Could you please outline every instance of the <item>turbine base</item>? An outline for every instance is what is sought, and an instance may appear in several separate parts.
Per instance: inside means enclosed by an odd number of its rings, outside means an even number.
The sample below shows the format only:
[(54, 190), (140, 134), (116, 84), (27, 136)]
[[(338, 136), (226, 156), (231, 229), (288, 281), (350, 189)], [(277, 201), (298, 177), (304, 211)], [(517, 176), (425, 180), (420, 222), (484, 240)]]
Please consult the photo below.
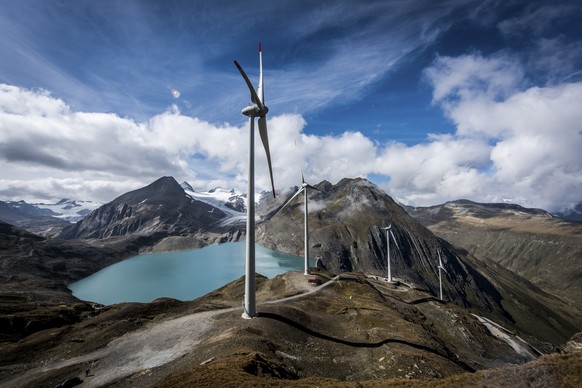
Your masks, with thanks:
[(256, 315), (255, 316), (251, 316), (249, 315), (245, 312), (243, 312), (241, 316), (244, 319), (249, 319), (249, 320), (254, 318)]

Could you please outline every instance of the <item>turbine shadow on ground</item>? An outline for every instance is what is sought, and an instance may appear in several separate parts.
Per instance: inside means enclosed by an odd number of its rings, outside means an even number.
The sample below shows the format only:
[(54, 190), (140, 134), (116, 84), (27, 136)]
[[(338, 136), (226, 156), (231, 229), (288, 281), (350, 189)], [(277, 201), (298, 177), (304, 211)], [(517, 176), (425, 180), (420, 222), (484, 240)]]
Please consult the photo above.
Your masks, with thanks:
[(268, 312), (258, 312), (256, 319), (257, 318), (264, 318), (278, 321), (293, 327), (305, 333), (323, 340), (330, 341), (352, 347), (369, 348), (377, 348), (389, 343), (396, 343), (408, 346), (434, 354), (444, 358), (454, 363), (468, 372), (475, 372), (475, 369), (458, 359), (451, 352), (443, 353), (430, 347), (405, 340), (397, 338), (389, 338), (376, 342), (357, 342), (333, 337), (310, 329), (301, 324), (279, 314)]

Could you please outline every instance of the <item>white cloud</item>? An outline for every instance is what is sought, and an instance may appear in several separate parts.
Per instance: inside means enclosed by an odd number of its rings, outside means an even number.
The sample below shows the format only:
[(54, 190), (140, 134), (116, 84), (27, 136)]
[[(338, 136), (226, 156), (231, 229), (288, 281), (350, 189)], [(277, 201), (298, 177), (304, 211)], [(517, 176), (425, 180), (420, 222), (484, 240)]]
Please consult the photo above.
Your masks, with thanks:
[(530, 205), (553, 209), (579, 201), (582, 187), (582, 123), (582, 111), (578, 108), (582, 95), (582, 83), (572, 83), (554, 86), (524, 88), (522, 80), (522, 72), (517, 61), (506, 57), (502, 59), (498, 57), (484, 58), (478, 55), (467, 55), (456, 58), (439, 58), (426, 74), (435, 87), (434, 101), (442, 106), (457, 128), (455, 136), (456, 141), (467, 139), (480, 139), (490, 144), (490, 169), (479, 171), (478, 175), (491, 186), (480, 194), (480, 198), (495, 197), (495, 190), (502, 188), (510, 195), (528, 197)]
[[(499, 128), (495, 127), (495, 120), (491, 120), (487, 117), (489, 105), (498, 101), (502, 101), (513, 93), (523, 82), (523, 70), (518, 62), (509, 56), (499, 55), (489, 58), (485, 58), (478, 54), (455, 57), (438, 57), (431, 67), (427, 68), (424, 73), (429, 82), (433, 85), (433, 102), (442, 106), (449, 117), (455, 122), (459, 133), (474, 133), (481, 130), (487, 134), (499, 133)], [(464, 114), (466, 110), (471, 111), (471, 115)], [(462, 121), (456, 117), (461, 115)], [(487, 125), (492, 123), (492, 127)]]
[[(269, 136), (276, 188), (280, 192), (300, 183), (301, 169), (308, 182), (314, 184), (324, 179), (334, 183), (345, 177), (386, 176), (390, 179), (382, 187), (403, 204), (428, 205), (465, 197), (479, 201), (499, 201), (502, 197), (527, 198), (527, 205), (553, 209), (577, 202), (582, 188), (582, 112), (577, 108), (582, 97), (582, 83), (511, 90), (508, 85), (519, 85), (506, 77), (506, 81), (495, 80), (495, 68), (504, 74), (505, 68), (478, 56), (453, 59), (441, 58), (429, 76), (436, 86), (436, 102), (442, 104), (459, 129), (455, 134), (429, 136), (424, 143), (408, 146), (401, 143), (378, 144), (357, 131), (321, 136), (305, 133), (306, 122), (301, 115), (280, 115), (268, 119)], [(172, 175), (179, 181), (186, 180), (200, 190), (217, 186), (232, 187), (246, 191), (248, 147), (248, 123), (237, 126), (226, 124), (219, 126), (184, 115), (175, 106), (143, 123), (111, 114), (77, 112), (45, 91), (28, 90), (0, 84), (0, 167), (3, 172), (0, 182), (0, 199), (56, 199), (63, 197), (108, 201), (130, 190), (143, 186), (164, 175)], [(256, 183), (258, 191), (271, 189), (261, 139), (256, 135)], [(478, 87), (469, 69), (490, 69), (486, 77), (480, 72)], [(452, 81), (451, 76), (457, 66), (466, 73)], [(503, 94), (490, 91), (502, 84)]]
[(406, 204), (426, 205), (439, 203), (452, 199), (470, 197), (474, 198), (482, 193), (485, 182), (479, 171), (489, 163), (490, 145), (479, 139), (473, 139), (448, 135), (432, 135), (428, 142), (411, 146), (398, 143), (390, 144), (382, 150), (377, 160), (375, 173), (390, 176), (390, 181), (387, 187), (388, 192)]

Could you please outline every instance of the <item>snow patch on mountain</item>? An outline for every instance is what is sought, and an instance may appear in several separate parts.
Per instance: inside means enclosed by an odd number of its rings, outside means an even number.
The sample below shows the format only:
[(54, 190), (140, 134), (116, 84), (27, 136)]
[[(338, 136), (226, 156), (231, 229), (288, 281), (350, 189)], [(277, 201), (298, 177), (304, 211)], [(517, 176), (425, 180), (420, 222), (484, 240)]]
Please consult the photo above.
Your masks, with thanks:
[(246, 195), (234, 189), (215, 188), (207, 191), (196, 191), (186, 182), (182, 182), (181, 186), (184, 190), (187, 196), (191, 198), (208, 204), (224, 212), (227, 216), (221, 223), (221, 225), (243, 224), (246, 222)]
[(52, 210), (60, 214), (57, 217), (73, 223), (83, 219), (83, 218), (104, 204), (100, 202), (67, 199), (63, 199), (55, 204), (38, 204), (38, 206)]
[(103, 205), (101, 202), (74, 200), (66, 198), (54, 203), (28, 203), (24, 201), (15, 201), (7, 202), (11, 207), (33, 216), (49, 216), (61, 219), (73, 223), (83, 219), (94, 210)]
[[(227, 189), (219, 187), (214, 188), (207, 191), (196, 191), (188, 182), (182, 182), (180, 185), (188, 196), (193, 199), (204, 202), (219, 209), (228, 215), (221, 223), (221, 225), (242, 224), (246, 223), (246, 214), (247, 208), (246, 203), (247, 195), (236, 189)], [(255, 193), (255, 203), (257, 206), (264, 196), (269, 193), (264, 192), (260, 193)], [(256, 214), (257, 221), (261, 218)]]

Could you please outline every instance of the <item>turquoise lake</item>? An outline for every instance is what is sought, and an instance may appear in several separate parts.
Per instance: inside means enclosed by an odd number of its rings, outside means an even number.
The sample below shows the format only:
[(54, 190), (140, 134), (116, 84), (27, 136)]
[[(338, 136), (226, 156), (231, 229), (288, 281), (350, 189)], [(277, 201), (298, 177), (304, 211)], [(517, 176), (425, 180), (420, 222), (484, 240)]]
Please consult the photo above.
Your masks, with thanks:
[[(75, 296), (81, 299), (107, 305), (124, 302), (148, 302), (161, 297), (168, 297), (180, 300), (193, 300), (230, 282), (244, 275), (245, 271), (245, 242), (213, 245), (198, 249), (137, 255), (105, 268), (98, 272), (69, 286)], [(288, 271), (303, 271), (303, 258), (279, 252), (256, 245), (256, 272), (270, 278)]]

